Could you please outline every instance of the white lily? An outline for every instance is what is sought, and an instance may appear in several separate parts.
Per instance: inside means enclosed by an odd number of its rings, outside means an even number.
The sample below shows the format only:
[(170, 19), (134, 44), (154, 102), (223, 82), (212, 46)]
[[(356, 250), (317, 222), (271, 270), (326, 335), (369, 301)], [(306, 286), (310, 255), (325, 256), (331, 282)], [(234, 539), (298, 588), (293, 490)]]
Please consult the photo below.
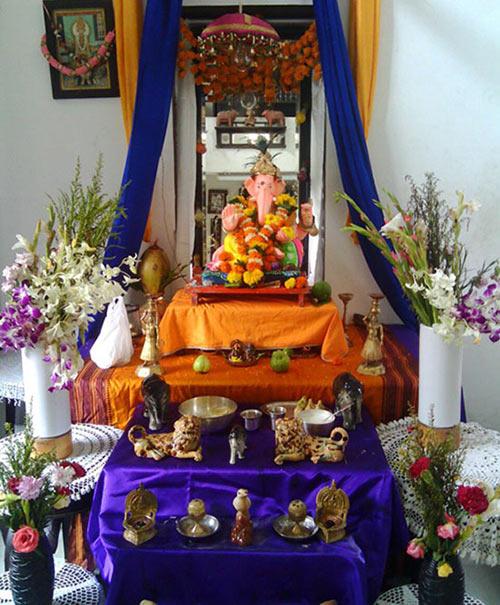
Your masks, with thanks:
[(402, 231), (405, 225), (404, 219), (401, 213), (397, 213), (391, 220), (381, 227), (380, 232), (383, 235), (387, 237), (391, 233), (396, 233)]

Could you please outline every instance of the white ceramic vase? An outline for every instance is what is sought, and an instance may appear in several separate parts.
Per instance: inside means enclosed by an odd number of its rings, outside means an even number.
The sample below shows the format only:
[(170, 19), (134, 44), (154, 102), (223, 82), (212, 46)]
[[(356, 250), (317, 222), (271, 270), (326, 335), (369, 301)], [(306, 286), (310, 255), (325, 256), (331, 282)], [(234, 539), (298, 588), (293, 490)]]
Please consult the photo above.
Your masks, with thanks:
[(48, 389), (51, 385), (50, 377), (52, 372), (52, 364), (43, 361), (44, 353), (40, 346), (22, 349), (22, 357), (23, 379), (25, 392), (26, 410), (31, 416), (34, 436), (36, 440), (36, 447), (39, 452), (54, 451), (58, 459), (69, 456), (72, 450), (71, 433), (71, 418), (69, 394), (68, 390), (57, 390), (49, 393)]
[(442, 337), (435, 333), (431, 327), (420, 325), (419, 356), (419, 395), (418, 418), (421, 423), (427, 426), (432, 426), (436, 429), (456, 427), (460, 421), (462, 375), (463, 346), (445, 342)]

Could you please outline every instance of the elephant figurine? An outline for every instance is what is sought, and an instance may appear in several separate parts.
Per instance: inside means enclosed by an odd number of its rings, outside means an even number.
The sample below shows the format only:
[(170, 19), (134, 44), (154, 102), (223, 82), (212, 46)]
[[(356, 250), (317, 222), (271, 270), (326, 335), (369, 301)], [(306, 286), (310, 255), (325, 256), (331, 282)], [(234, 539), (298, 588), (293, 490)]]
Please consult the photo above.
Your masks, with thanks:
[(362, 408), (364, 388), (362, 383), (355, 378), (352, 374), (345, 372), (335, 378), (333, 385), (333, 393), (335, 397), (335, 406), (337, 411), (342, 410), (343, 420), (343, 425), (348, 430), (356, 429), (356, 425), (362, 422)]
[(237, 110), (227, 110), (225, 111), (218, 111), (216, 118), (216, 126), (222, 126), (223, 124), (227, 124), (227, 126), (232, 127), (238, 114)]
[(162, 378), (154, 374), (144, 380), (141, 386), (141, 390), (144, 401), (144, 416), (149, 418), (149, 430), (156, 430), (160, 429), (162, 425), (166, 423), (168, 408), (168, 404), (170, 397), (170, 387)]
[(285, 119), (284, 114), (282, 111), (267, 109), (262, 112), (262, 116), (264, 116), (267, 121), (269, 126), (273, 126), (276, 122), (278, 126), (283, 127), (285, 126)]

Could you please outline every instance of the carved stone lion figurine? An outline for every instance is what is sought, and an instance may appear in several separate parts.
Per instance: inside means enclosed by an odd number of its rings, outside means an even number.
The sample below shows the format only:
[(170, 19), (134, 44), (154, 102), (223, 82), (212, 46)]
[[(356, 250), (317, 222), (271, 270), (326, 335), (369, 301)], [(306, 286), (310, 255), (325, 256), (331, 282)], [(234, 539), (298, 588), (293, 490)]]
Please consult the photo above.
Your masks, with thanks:
[(344, 460), (346, 446), (349, 439), (349, 434), (343, 427), (335, 427), (331, 432), (329, 437), (315, 437), (307, 436), (305, 445), (306, 455), (310, 458), (313, 463), (322, 462), (340, 462)]
[(274, 463), (280, 465), (287, 461), (300, 461), (305, 459), (305, 434), (303, 429), (303, 425), (301, 420), (297, 418), (285, 418), (276, 420), (276, 425), (275, 436), (276, 442)]
[(321, 462), (341, 462), (344, 458), (346, 445), (349, 439), (349, 433), (342, 427), (335, 427), (327, 438), (305, 435), (302, 422), (299, 418), (285, 418), (276, 420), (276, 429), (275, 434), (276, 442), (274, 463), (280, 465), (287, 461), (295, 462), (303, 460), (308, 456), (314, 464)]
[(156, 434), (147, 434), (143, 426), (139, 425), (135, 425), (130, 428), (128, 434), (128, 438), (133, 445), (135, 454), (140, 457), (146, 457), (159, 460), (166, 456), (170, 456), (180, 458), (191, 458), (198, 462), (202, 460), (202, 451), (200, 443), (201, 433), (201, 422), (199, 418), (192, 416), (183, 416), (174, 423), (174, 431), (170, 433)]

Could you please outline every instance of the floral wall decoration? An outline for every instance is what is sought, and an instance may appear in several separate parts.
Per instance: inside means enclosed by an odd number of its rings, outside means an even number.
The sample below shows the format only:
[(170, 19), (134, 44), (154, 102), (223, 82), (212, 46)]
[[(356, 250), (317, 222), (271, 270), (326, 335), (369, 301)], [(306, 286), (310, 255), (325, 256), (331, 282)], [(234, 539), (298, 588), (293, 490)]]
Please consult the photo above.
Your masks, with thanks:
[(244, 35), (224, 33), (203, 38), (195, 36), (186, 22), (181, 21), (180, 36), (177, 64), (179, 77), (183, 78), (191, 71), (197, 85), (201, 86), (209, 101), (219, 101), (229, 94), (241, 95), (247, 91), (262, 95), (266, 103), (272, 103), (276, 99), (277, 91), (290, 92), (299, 92), (301, 81), (312, 74), (314, 80), (321, 79), (321, 69), (316, 26), (314, 21), (298, 40), (292, 41), (251, 34)]

